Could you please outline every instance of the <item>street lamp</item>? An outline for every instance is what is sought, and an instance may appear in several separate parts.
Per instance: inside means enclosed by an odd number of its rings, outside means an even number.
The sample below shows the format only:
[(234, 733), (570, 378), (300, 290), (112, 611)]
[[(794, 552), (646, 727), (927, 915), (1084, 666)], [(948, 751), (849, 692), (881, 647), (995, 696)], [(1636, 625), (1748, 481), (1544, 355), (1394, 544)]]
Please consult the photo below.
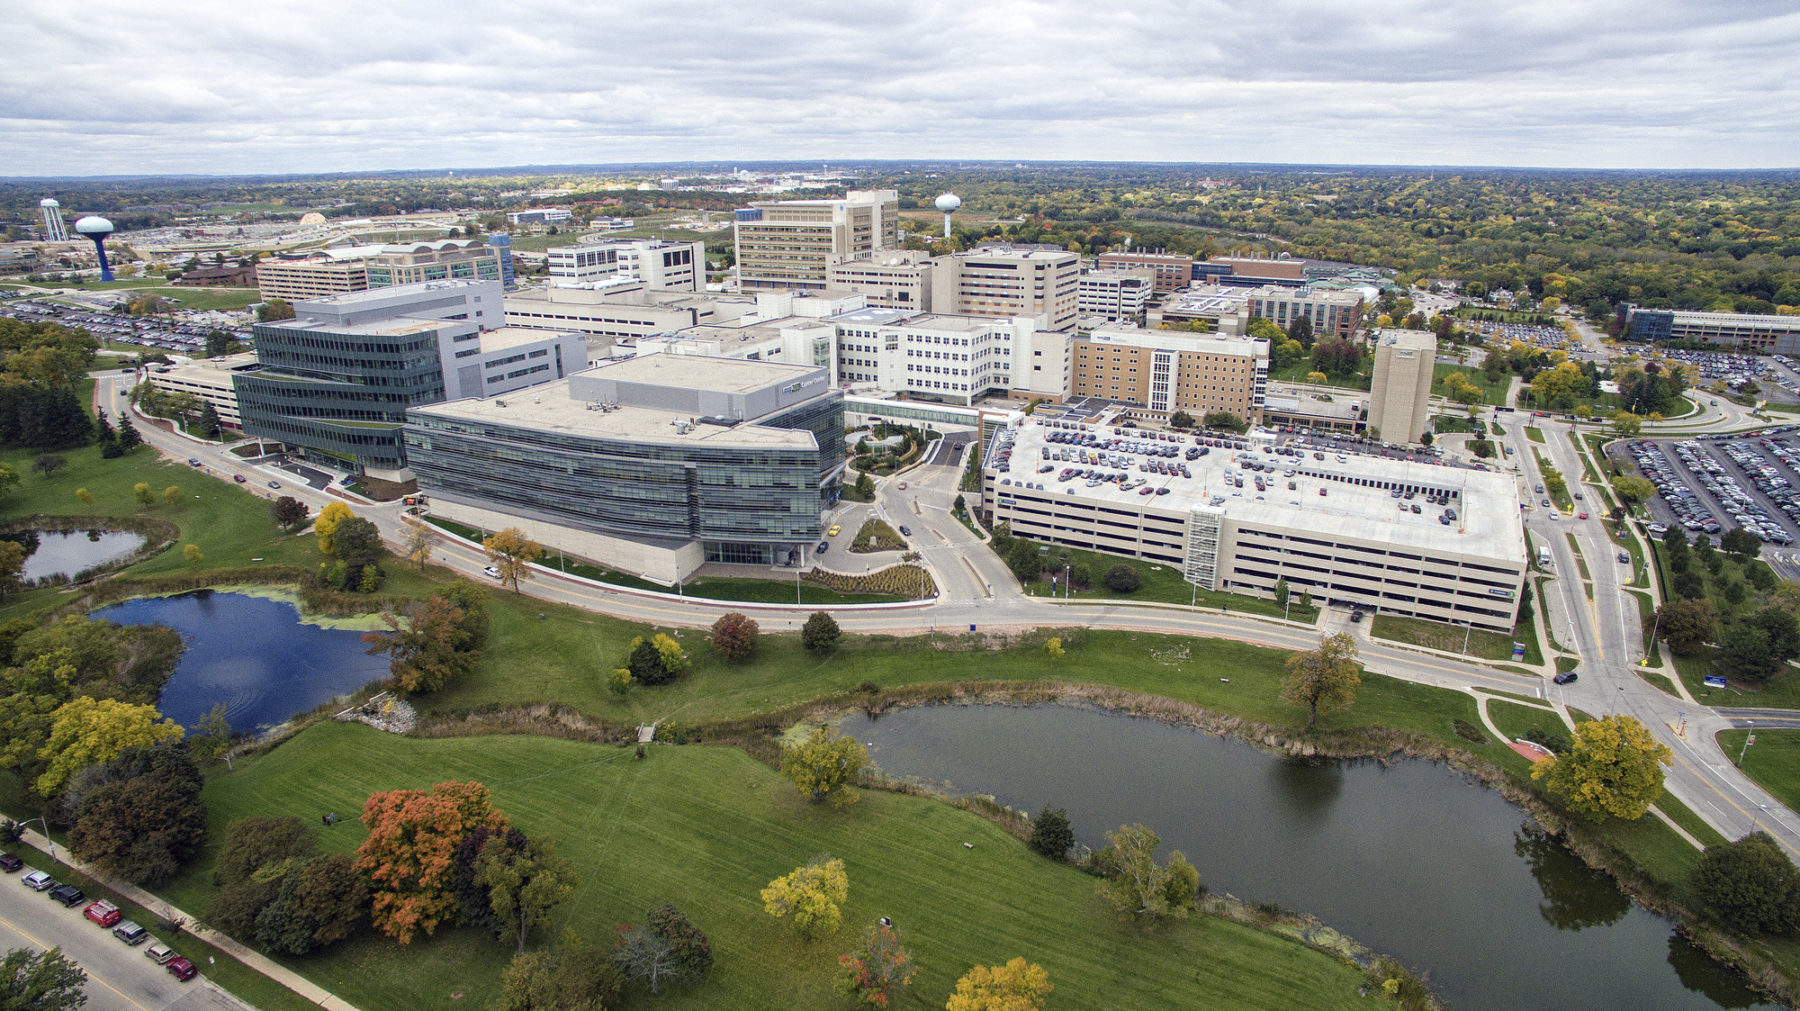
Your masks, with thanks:
[(48, 854), (54, 862), (56, 859), (54, 842), (48, 832), (47, 824), (42, 816), (35, 818), (29, 818), (19, 823), (22, 828), (28, 825), (33, 821), (37, 821), (43, 828), (43, 832), (48, 848)]
[(1741, 768), (1743, 759), (1748, 748), (1755, 741), (1754, 726), (1754, 720), (1746, 720), (1749, 732), (1735, 764)]

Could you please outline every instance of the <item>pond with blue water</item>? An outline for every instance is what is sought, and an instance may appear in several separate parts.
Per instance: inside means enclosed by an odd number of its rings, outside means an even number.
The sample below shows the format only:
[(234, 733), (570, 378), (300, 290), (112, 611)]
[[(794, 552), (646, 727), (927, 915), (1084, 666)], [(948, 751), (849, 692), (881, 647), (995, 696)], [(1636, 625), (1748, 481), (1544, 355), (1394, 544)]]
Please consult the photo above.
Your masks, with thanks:
[(367, 655), (361, 632), (303, 623), (295, 603), (234, 593), (203, 590), (176, 596), (134, 599), (93, 611), (92, 617), (129, 625), (156, 623), (175, 629), (186, 644), (175, 673), (163, 689), (158, 708), (171, 719), (192, 728), (222, 701), (233, 729), (245, 732), (267, 728), (389, 675), (386, 657)]

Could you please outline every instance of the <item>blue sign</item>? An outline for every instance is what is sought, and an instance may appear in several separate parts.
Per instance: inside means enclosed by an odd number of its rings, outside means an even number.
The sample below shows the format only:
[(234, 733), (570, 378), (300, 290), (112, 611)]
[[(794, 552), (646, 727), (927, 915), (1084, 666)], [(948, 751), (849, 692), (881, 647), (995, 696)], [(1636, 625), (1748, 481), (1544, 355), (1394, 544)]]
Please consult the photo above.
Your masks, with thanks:
[(1514, 595), (1513, 591), (1509, 589), (1490, 588), (1486, 591), (1491, 595), (1511, 599)]
[(1708, 675), (1703, 678), (1704, 686), (1722, 688), (1727, 687), (1727, 681), (1725, 677), (1716, 675)]
[(1515, 642), (1513, 645), (1513, 658), (1516, 660), (1522, 660), (1525, 654), (1525, 647), (1523, 643)]

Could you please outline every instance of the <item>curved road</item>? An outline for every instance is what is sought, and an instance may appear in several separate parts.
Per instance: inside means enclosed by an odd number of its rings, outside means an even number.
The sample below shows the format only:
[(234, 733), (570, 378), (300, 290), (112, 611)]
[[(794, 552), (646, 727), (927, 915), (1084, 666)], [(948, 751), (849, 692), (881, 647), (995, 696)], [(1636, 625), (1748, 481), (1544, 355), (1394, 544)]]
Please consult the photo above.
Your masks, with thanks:
[[(1409, 681), (1460, 691), (1483, 688), (1537, 697), (1595, 715), (1625, 713), (1642, 721), (1675, 755), (1667, 777), (1668, 790), (1728, 838), (1766, 829), (1800, 858), (1800, 819), (1737, 770), (1714, 743), (1714, 733), (1734, 726), (1737, 717), (1667, 695), (1635, 674), (1642, 636), (1636, 605), (1618, 588), (1633, 576), (1613, 559), (1619, 548), (1599, 520), (1549, 519), (1531, 488), (1538, 481), (1531, 446), (1539, 446), (1576, 488), (1583, 472), (1564, 423), (1519, 413), (1503, 417), (1523, 502), (1534, 504), (1526, 525), (1538, 542), (1551, 544), (1558, 578), (1547, 585), (1552, 638), (1581, 656), (1580, 680), (1568, 687), (1453, 657), (1370, 642), (1360, 635), (1362, 659), (1368, 670)], [(1069, 605), (1023, 595), (1005, 565), (950, 513), (963, 456), (953, 451), (906, 474), (907, 491), (894, 478), (877, 484), (876, 511), (915, 528), (914, 542), (939, 583), (940, 597), (926, 605), (837, 608), (833, 614), (848, 631), (914, 633), (1068, 625), (1230, 639), (1286, 650), (1314, 648), (1322, 632), (1311, 626), (1170, 605)], [(611, 589), (541, 569), (521, 588), (531, 596), (637, 621), (668, 626), (705, 627), (726, 611), (750, 611), (766, 629), (798, 629), (817, 607), (706, 602), (673, 595)], [(265, 496), (292, 494), (316, 511), (335, 498), (281, 471), (246, 466), (222, 447), (197, 442), (145, 424), (139, 426), (148, 443), (178, 459), (198, 458), (209, 475), (225, 480), (244, 473), (249, 489)], [(476, 577), (488, 562), (477, 546), (440, 537), (437, 561)], [(376, 522), (391, 544), (402, 538), (402, 505), (357, 506), (358, 513)], [(114, 372), (97, 376), (95, 399), (102, 404), (122, 404), (126, 377)], [(1594, 585), (1591, 596), (1584, 588), (1566, 533), (1573, 532)], [(1528, 421), (1544, 431), (1546, 444), (1530, 443), (1523, 430)], [(264, 487), (271, 478), (282, 481), (280, 493)]]

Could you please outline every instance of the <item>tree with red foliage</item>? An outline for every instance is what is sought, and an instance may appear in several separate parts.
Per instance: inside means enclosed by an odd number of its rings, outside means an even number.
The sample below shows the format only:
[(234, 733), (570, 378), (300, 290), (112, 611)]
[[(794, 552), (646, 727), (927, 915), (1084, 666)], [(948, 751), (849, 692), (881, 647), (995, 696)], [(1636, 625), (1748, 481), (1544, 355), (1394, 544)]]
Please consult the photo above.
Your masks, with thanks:
[(458, 905), (453, 889), (456, 847), (470, 833), (481, 828), (495, 830), (507, 827), (504, 815), (492, 807), (488, 790), (478, 782), (442, 782), (429, 793), (418, 790), (393, 790), (370, 795), (361, 817), (370, 834), (357, 852), (357, 870), (370, 882), (372, 898), (371, 920), (377, 928), (405, 945), (421, 932), (429, 936), (439, 924), (455, 917)]
[(749, 658), (755, 651), (760, 630), (757, 622), (741, 613), (731, 612), (721, 616), (710, 628), (710, 644), (712, 649), (729, 662), (740, 662)]

